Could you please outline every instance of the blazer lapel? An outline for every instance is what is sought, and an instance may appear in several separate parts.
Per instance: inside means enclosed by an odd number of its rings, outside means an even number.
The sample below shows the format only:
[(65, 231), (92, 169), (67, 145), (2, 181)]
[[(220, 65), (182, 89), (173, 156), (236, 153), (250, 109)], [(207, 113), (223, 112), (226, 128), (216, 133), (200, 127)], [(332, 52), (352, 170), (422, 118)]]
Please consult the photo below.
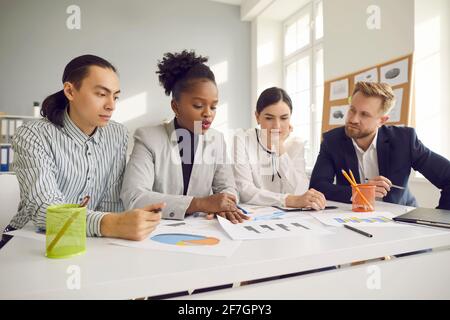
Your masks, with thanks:
[(344, 169), (348, 174), (350, 168), (352, 171), (357, 183), (361, 183), (360, 178), (358, 162), (355, 149), (354, 148), (353, 143), (351, 138), (347, 137), (344, 132), (343, 151), (344, 151), (345, 167), (340, 169)]
[(179, 153), (178, 140), (175, 130), (174, 119), (170, 122), (164, 124), (166, 130), (169, 147), (171, 154), (169, 158), (171, 170), (171, 177), (166, 177), (170, 182), (168, 183), (173, 185), (171, 189), (177, 190), (179, 195), (183, 194), (184, 181), (183, 183), (183, 174), (181, 162), (181, 158)]
[(380, 175), (383, 176), (388, 177), (389, 175), (389, 164), (390, 154), (389, 139), (386, 135), (384, 131), (384, 126), (379, 129), (378, 133), (377, 144), (377, 152), (379, 171)]

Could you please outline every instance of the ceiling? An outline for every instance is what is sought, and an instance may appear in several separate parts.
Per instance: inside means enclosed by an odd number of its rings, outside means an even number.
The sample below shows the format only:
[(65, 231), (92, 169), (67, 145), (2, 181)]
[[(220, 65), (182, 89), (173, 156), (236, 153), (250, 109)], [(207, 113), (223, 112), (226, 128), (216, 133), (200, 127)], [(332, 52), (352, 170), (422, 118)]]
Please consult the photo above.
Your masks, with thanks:
[(312, 1), (308, 0), (276, 0), (268, 7), (262, 12), (261, 17), (275, 20), (282, 21), (286, 19), (305, 5)]
[[(282, 21), (289, 17), (292, 13), (296, 12), (307, 3), (311, 2), (311, 0), (272, 0), (269, 6), (265, 7), (261, 12), (261, 17), (270, 19), (275, 20)], [(212, 1), (232, 5), (241, 6), (246, 0), (208, 0)]]
[(223, 3), (232, 5), (236, 5), (240, 6), (241, 5), (243, 0), (209, 0), (211, 1)]

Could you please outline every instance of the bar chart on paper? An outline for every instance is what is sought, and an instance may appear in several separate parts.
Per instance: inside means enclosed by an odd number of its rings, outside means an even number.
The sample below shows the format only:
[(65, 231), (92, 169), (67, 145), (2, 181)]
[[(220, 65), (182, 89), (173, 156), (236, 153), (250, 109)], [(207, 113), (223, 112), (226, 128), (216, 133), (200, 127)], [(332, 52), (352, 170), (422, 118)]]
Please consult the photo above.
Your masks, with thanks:
[(190, 234), (170, 233), (161, 234), (150, 237), (151, 240), (156, 241), (162, 243), (181, 246), (196, 245), (196, 246), (201, 245), (217, 245), (220, 241), (218, 238), (199, 235)]
[(332, 233), (325, 228), (310, 221), (307, 221), (308, 218), (303, 217), (265, 220), (252, 220), (237, 224), (233, 224), (229, 221), (221, 217), (218, 217), (219, 223), (225, 231), (232, 239), (239, 240), (262, 239), (279, 238), (306, 235), (304, 236), (315, 235), (324, 235)]
[(379, 216), (368, 218), (360, 218), (352, 216), (353, 217), (345, 218), (336, 218), (338, 217), (333, 218), (336, 222), (341, 224), (350, 223), (356, 224), (367, 223), (371, 224), (378, 223), (387, 223), (392, 222), (392, 219), (390, 219), (384, 216)]
[(267, 214), (263, 215), (253, 217), (254, 221), (274, 220), (281, 219), (285, 216), (285, 213), (283, 212), (276, 212)]
[(346, 212), (340, 212), (336, 213), (310, 213), (310, 215), (318, 220), (322, 223), (326, 225), (335, 226), (342, 226), (346, 224), (358, 226), (404, 226), (404, 225), (397, 223), (392, 219), (395, 216), (391, 213), (387, 212), (372, 212), (368, 213)]
[(288, 218), (298, 217), (302, 213), (296, 212), (289, 212), (281, 211), (273, 207), (267, 206), (259, 206), (253, 205), (241, 204), (240, 206), (246, 210), (251, 220), (256, 221), (279, 220), (283, 219)]

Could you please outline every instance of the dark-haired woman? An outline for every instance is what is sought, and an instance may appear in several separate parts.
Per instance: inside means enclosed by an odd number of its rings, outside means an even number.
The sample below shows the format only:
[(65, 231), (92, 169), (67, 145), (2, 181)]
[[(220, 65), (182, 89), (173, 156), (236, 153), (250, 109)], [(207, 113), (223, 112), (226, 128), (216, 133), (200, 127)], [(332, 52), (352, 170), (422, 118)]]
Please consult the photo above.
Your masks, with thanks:
[(323, 194), (313, 189), (308, 190), (309, 180), (305, 172), (304, 145), (300, 139), (291, 135), (292, 128), (290, 121), (292, 110), (292, 102), (287, 93), (281, 88), (272, 87), (263, 91), (258, 99), (255, 113), (256, 119), (260, 127), (239, 132), (235, 135), (233, 152), (234, 158), (233, 171), (242, 202), (258, 205), (301, 208), (306, 207), (319, 210), (324, 208), (326, 202)]
[(64, 89), (44, 99), (41, 114), (45, 118), (27, 123), (18, 128), (13, 141), (15, 156), (14, 166), (20, 186), (20, 201), (18, 211), (8, 226), (6, 232), (21, 228), (31, 220), (37, 228), (46, 229), (46, 210), (49, 205), (72, 203), (80, 203), (85, 196), (91, 196), (88, 205), (86, 231), (88, 236), (106, 236), (137, 240), (144, 239), (159, 223), (160, 213), (152, 212), (162, 207), (163, 203), (132, 211), (119, 213), (123, 206), (120, 200), (120, 189), (126, 162), (126, 154), (128, 135), (125, 127), (110, 120), (120, 92), (119, 81), (115, 68), (108, 61), (93, 55), (84, 55), (71, 60), (66, 67), (62, 79)]
[(171, 106), (176, 117), (169, 123), (141, 128), (136, 131), (134, 148), (125, 173), (121, 195), (124, 205), (129, 208), (144, 206), (148, 203), (164, 202), (168, 205), (163, 209), (162, 218), (183, 220), (186, 214), (205, 211), (211, 219), (217, 214), (228, 219), (235, 224), (248, 218), (237, 207), (238, 196), (231, 167), (226, 158), (226, 149), (223, 135), (210, 127), (215, 117), (218, 100), (218, 91), (213, 73), (205, 63), (208, 59), (185, 50), (179, 53), (166, 53), (158, 65), (159, 80), (167, 95), (172, 95)]

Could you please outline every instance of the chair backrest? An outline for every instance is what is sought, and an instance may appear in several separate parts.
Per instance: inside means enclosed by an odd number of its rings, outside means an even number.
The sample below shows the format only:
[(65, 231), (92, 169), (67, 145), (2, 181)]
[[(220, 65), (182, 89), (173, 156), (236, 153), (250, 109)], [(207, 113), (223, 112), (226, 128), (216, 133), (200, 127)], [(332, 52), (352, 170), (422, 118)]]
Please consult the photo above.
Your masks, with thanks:
[(20, 193), (19, 184), (17, 179), (15, 175), (9, 174), (1, 174), (0, 177), (0, 234), (1, 234), (12, 218), (17, 212), (18, 205), (20, 200)]

